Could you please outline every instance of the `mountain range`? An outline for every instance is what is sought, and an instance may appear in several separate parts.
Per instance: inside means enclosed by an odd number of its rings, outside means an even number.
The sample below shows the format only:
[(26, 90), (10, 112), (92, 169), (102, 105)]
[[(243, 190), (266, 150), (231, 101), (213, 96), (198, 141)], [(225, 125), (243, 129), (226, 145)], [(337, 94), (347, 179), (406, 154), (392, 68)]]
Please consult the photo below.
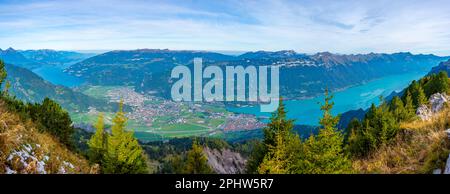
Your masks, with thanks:
[[(265, 51), (249, 52), (236, 56), (204, 51), (184, 51), (152, 49), (126, 50), (119, 50), (108, 52), (98, 55), (81, 53), (69, 51), (39, 50), (30, 50), (20, 51), (10, 48), (0, 51), (0, 58), (7, 63), (8, 79), (11, 83), (11, 91), (17, 98), (32, 102), (40, 102), (46, 97), (53, 98), (71, 111), (85, 111), (90, 106), (96, 107), (100, 110), (112, 109), (112, 105), (104, 101), (87, 96), (70, 88), (53, 84), (40, 77), (30, 70), (44, 66), (69, 66), (65, 71), (69, 74), (82, 78), (89, 85), (134, 86), (137, 91), (144, 92), (150, 92), (168, 98), (170, 89), (170, 71), (176, 65), (186, 65), (191, 67), (193, 58), (201, 57), (206, 65), (218, 65), (222, 67), (229, 65), (276, 65), (280, 66), (281, 95), (290, 99), (300, 99), (322, 94), (325, 88), (336, 90), (360, 84), (385, 76), (415, 71), (436, 72), (443, 70), (450, 71), (450, 61), (444, 62), (450, 57), (441, 57), (433, 55), (416, 55), (409, 53), (379, 54), (374, 53), (349, 55), (334, 54), (327, 52), (318, 53), (313, 55), (302, 54), (287, 50), (271, 52)], [(363, 109), (355, 111), (349, 111), (343, 114), (340, 126), (345, 126), (354, 116), (359, 117), (365, 113)]]
[(5, 68), (7, 71), (7, 80), (11, 83), (11, 87), (8, 92), (17, 98), (29, 102), (41, 102), (44, 98), (48, 97), (55, 100), (68, 110), (76, 112), (79, 111), (86, 111), (91, 106), (100, 108), (100, 110), (106, 110), (111, 108), (114, 106), (105, 101), (93, 98), (64, 86), (53, 84), (34, 73), (32, 70), (47, 65), (64, 65), (67, 63), (79, 61), (93, 54), (83, 54), (74, 52), (47, 50), (34, 50), (20, 51), (9, 48), (5, 50), (0, 50), (0, 59), (5, 62)]
[(62, 65), (66, 67), (83, 60), (96, 55), (97, 54), (89, 53), (84, 53), (69, 51), (58, 51), (47, 49), (43, 49), (39, 50), (29, 50), (19, 51), (19, 53), (29, 60), (48, 65)]
[(68, 110), (77, 112), (80, 111), (86, 111), (90, 107), (99, 107), (100, 110), (107, 110), (113, 108), (113, 105), (108, 103), (105, 101), (93, 98), (64, 86), (59, 85), (55, 85), (43, 79), (28, 69), (9, 64), (5, 64), (5, 68), (7, 71), (7, 79), (11, 84), (9, 92), (19, 99), (29, 102), (41, 102), (44, 98), (48, 97), (55, 100)]
[(47, 65), (70, 65), (81, 61), (90, 57), (94, 56), (96, 54), (88, 53), (82, 53), (70, 51), (59, 51), (47, 49), (33, 50), (16, 50), (12, 48), (9, 48), (5, 50), (0, 49), (0, 58), (6, 63), (13, 64), (17, 66), (23, 67), (31, 70), (37, 68)]
[(276, 65), (280, 67), (280, 83), (281, 95), (289, 99), (302, 99), (316, 96), (323, 93), (326, 87), (333, 91), (360, 84), (385, 76), (411, 72), (428, 72), (433, 66), (449, 58), (432, 55), (416, 55), (409, 53), (379, 54), (373, 53), (367, 54), (347, 55), (335, 54), (324, 52), (311, 55), (299, 54), (293, 51), (282, 51), (270, 52), (266, 51), (250, 52), (237, 56), (225, 55), (218, 53), (199, 51), (181, 51), (146, 49), (138, 50), (119, 50), (109, 52), (89, 58), (73, 65), (65, 70), (70, 74), (82, 78), (89, 84), (98, 85), (128, 85), (143, 93), (152, 92), (164, 97), (169, 97), (170, 91), (170, 73), (172, 68), (177, 65), (185, 65), (192, 66), (193, 57), (202, 57), (204, 65), (219, 65), (220, 67), (241, 65), (245, 67), (251, 65)]
[(439, 63), (439, 65), (432, 68), (430, 72), (428, 73), (431, 74), (435, 74), (440, 72), (443, 71), (447, 72), (448, 75), (450, 75), (450, 60), (447, 60), (449, 61)]

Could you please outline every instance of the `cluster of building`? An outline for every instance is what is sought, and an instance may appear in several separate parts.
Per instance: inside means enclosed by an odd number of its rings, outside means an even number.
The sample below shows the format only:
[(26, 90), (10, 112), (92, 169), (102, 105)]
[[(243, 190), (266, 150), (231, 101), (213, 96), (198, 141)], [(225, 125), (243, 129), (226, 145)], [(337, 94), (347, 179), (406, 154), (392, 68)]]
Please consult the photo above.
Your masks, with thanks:
[(260, 121), (254, 116), (252, 115), (240, 114), (236, 114), (238, 115), (232, 115), (227, 117), (226, 121), (221, 127), (224, 131), (228, 131), (247, 130), (251, 130), (263, 128), (267, 125)]
[[(166, 121), (167, 125), (187, 123), (188, 118), (197, 113), (202, 113), (201, 119), (195, 123), (200, 125), (208, 123), (208, 120), (215, 119), (221, 119), (225, 118), (226, 121), (217, 128), (225, 131), (246, 130), (251, 130), (261, 128), (265, 126), (265, 124), (261, 122), (253, 115), (240, 114), (236, 114), (224, 111), (213, 111), (202, 104), (187, 102), (176, 102), (160, 98), (147, 96), (136, 92), (131, 88), (117, 88), (107, 92), (106, 96), (110, 99), (111, 102), (118, 102), (123, 99), (124, 104), (130, 106), (132, 111), (126, 114), (128, 118), (139, 122), (150, 128), (152, 128), (155, 121), (159, 118), (163, 117), (167, 118), (168, 117), (173, 118)], [(207, 127), (218, 127), (216, 126), (204, 126)], [(90, 110), (91, 112), (96, 110)]]

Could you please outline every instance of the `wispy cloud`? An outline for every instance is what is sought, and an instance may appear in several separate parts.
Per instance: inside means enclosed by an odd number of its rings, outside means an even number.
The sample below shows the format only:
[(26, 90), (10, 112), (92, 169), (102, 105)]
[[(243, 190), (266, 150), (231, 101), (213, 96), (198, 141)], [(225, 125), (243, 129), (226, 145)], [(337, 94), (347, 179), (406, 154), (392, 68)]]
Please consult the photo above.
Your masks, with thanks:
[(54, 48), (74, 50), (156, 48), (207, 50), (271, 50), (292, 49), (302, 52), (311, 53), (321, 51), (328, 51), (340, 53), (390, 52), (407, 51), (418, 53), (433, 53), (443, 55), (450, 55), (450, 7), (446, 1), (409, 1), (324, 1), (320, 0), (288, 1), (240, 1), (236, 0), (218, 1), (185, 1), (181, 0), (165, 1), (121, 1), (117, 0), (77, 1), (8, 1), (0, 0), (0, 47), (13, 47), (21, 49)]

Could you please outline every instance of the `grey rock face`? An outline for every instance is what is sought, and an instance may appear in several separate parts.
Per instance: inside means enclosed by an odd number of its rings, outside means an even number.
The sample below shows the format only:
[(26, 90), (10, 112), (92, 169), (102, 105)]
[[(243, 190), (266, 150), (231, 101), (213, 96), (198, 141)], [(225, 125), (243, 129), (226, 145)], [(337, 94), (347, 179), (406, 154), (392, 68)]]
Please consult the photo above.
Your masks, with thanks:
[(431, 107), (431, 111), (434, 113), (439, 112), (444, 106), (447, 102), (448, 100), (448, 96), (446, 94), (436, 93), (431, 96), (429, 100)]
[(423, 120), (430, 120), (432, 116), (432, 112), (426, 105), (422, 105), (418, 107), (416, 111), (416, 115), (420, 117), (422, 121)]
[(217, 173), (222, 174), (235, 174), (244, 173), (246, 161), (240, 154), (241, 153), (234, 152), (228, 149), (224, 149), (220, 151), (216, 149), (211, 149), (207, 147), (203, 149), (208, 159), (208, 163), (211, 168)]
[(444, 174), (450, 174), (450, 153), (449, 156), (447, 160), (446, 165), (444, 172)]
[(429, 120), (432, 118), (433, 114), (438, 112), (441, 111), (446, 104), (449, 98), (446, 94), (436, 93), (431, 96), (430, 95), (429, 104), (431, 106), (428, 106), (424, 104), (418, 107), (416, 111), (416, 115), (420, 117), (422, 121), (423, 120)]
[(434, 171), (433, 169), (433, 174), (442, 174), (442, 170), (440, 169), (435, 169)]

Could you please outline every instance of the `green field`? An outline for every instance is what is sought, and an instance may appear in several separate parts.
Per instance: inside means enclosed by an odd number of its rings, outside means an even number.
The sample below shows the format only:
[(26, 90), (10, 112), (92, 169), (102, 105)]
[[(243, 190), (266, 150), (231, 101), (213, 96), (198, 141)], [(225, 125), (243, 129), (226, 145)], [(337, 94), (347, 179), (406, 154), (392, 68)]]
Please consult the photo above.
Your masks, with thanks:
[[(107, 96), (105, 95), (111, 90), (121, 88), (125, 88), (125, 86), (90, 86), (81, 91), (83, 92), (82, 93), (91, 97), (108, 101), (109, 100)], [(132, 88), (131, 86), (130, 88)]]
[[(128, 121), (127, 128), (135, 132), (135, 136), (140, 140), (150, 141), (173, 138), (195, 136), (214, 136), (219, 137), (224, 135), (217, 127), (225, 122), (225, 118), (211, 117), (214, 114), (220, 113), (225, 115), (229, 114), (224, 106), (219, 106), (207, 104), (202, 104), (201, 109), (204, 111), (198, 112), (190, 112), (188, 103), (179, 106), (179, 111), (174, 114), (160, 115), (152, 116), (153, 121), (149, 127), (143, 120), (137, 119), (131, 119)], [(115, 86), (92, 86), (81, 89), (84, 94), (98, 99), (109, 100), (106, 95), (110, 90), (119, 88)], [(86, 113), (71, 113), (72, 120), (76, 123), (92, 124), (96, 123), (97, 115), (90, 114), (85, 112)], [(145, 105), (155, 105), (163, 103), (163, 99), (153, 98), (144, 102)], [(107, 112), (105, 115), (107, 125), (111, 125), (111, 121), (114, 116), (113, 112)], [(175, 122), (175, 119), (183, 118), (184, 122)]]

